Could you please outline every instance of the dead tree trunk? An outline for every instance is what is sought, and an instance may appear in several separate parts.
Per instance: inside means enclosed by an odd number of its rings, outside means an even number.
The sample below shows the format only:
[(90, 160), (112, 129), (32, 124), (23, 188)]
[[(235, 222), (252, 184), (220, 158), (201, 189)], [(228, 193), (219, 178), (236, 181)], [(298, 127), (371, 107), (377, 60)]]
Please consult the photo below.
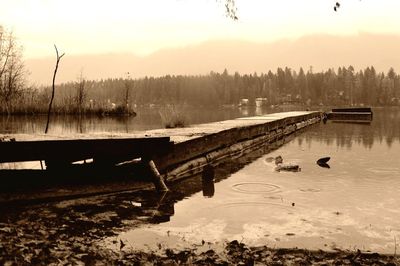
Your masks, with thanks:
[(130, 74), (129, 72), (125, 73), (128, 75), (126, 79), (125, 80), (125, 98), (124, 100), (125, 104), (124, 111), (126, 114), (130, 114), (130, 109), (129, 102), (131, 86), (131, 79)]
[(58, 68), (59, 63), (61, 59), (65, 54), (64, 52), (60, 57), (56, 45), (54, 45), (56, 52), (57, 59), (55, 68), (53, 76), (52, 85), (52, 93), (49, 105), (47, 116), (47, 121), (46, 125), (45, 134), (47, 134), (50, 120), (51, 109), (54, 97), (55, 91), (55, 81), (56, 75)]
[(85, 78), (83, 76), (83, 71), (81, 71), (80, 76), (78, 79), (77, 87), (76, 98), (77, 110), (80, 117), (85, 110), (84, 105), (84, 104), (86, 100), (85, 84), (86, 82)]

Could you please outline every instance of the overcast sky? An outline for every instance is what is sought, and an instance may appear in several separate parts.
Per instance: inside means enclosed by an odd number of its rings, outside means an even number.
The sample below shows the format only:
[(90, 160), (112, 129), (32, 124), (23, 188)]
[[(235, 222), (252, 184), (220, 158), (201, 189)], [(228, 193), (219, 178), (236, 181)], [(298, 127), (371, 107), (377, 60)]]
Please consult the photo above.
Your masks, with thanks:
[(90, 0), (0, 0), (0, 24), (13, 31), (24, 48), (24, 55), (28, 58), (54, 55), (53, 43), (57, 44), (59, 50), (68, 54), (131, 53), (138, 55), (146, 55), (162, 48), (179, 47), (214, 39), (236, 39), (260, 42), (268, 42), (284, 38), (291, 39), (316, 33), (324, 33), (342, 35), (349, 35), (364, 32), (400, 34), (400, 0), (340, 0), (342, 5), (337, 12), (332, 11), (336, 0), (237, 0), (239, 21), (233, 21), (225, 16), (223, 0)]

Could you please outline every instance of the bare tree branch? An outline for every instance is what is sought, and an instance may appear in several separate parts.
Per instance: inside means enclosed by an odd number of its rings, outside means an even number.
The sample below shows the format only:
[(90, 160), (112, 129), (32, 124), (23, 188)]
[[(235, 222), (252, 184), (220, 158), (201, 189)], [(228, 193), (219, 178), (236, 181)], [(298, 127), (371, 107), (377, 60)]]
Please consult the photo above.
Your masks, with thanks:
[(54, 45), (56, 51), (57, 61), (56, 59), (56, 64), (53, 76), (52, 85), (52, 93), (49, 105), (47, 117), (47, 121), (46, 125), (45, 134), (47, 134), (49, 125), (50, 119), (51, 110), (54, 97), (55, 91), (55, 81), (59, 63), (61, 59), (65, 54), (64, 52), (61, 56), (60, 56), (57, 48), (55, 44)]
[(235, 0), (224, 0), (225, 2), (225, 12), (226, 16), (234, 20), (238, 20), (237, 12), (237, 8), (235, 2)]
[(21, 57), (22, 57), (20, 48), (17, 44), (12, 32), (6, 32), (0, 25), (0, 104), (0, 111), (2, 112), (5, 110), (9, 115), (11, 112), (14, 104), (21, 92), (24, 82), (24, 66)]
[(75, 96), (77, 111), (78, 109), (78, 114), (80, 115), (85, 111), (84, 108), (84, 104), (86, 100), (86, 90), (85, 85), (86, 87), (86, 81), (83, 74), (83, 69), (81, 69), (80, 75), (76, 84), (76, 98)]

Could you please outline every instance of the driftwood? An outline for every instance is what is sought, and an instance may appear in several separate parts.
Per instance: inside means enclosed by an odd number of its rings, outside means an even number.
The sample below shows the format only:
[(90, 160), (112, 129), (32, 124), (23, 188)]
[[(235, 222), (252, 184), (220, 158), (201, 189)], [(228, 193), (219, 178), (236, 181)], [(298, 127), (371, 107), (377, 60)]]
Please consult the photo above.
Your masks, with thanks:
[(284, 163), (280, 164), (275, 168), (275, 171), (279, 171), (277, 172), (284, 171), (297, 172), (301, 171), (301, 167), (300, 169), (299, 165), (293, 164), (282, 164)]
[(275, 171), (279, 171), (278, 172), (282, 171), (286, 171), (297, 172), (301, 171), (300, 165), (288, 163), (283, 163), (283, 159), (280, 155), (276, 157), (268, 157), (264, 160), (268, 163), (275, 163), (276, 167), (275, 166)]
[(169, 190), (164, 181), (164, 179), (160, 174), (153, 160), (149, 160), (148, 164), (150, 171), (151, 177), (157, 191), (169, 191)]

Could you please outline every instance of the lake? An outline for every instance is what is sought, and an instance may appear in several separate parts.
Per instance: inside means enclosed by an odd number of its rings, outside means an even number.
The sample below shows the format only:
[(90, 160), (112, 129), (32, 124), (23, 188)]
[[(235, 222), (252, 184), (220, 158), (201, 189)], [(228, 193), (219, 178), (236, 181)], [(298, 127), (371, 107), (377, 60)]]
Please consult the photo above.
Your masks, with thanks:
[[(115, 249), (120, 238), (132, 249), (157, 250), (161, 247), (182, 248), (194, 246), (219, 248), (227, 241), (235, 239), (250, 245), (266, 245), (270, 247), (292, 247), (333, 250), (344, 249), (393, 253), (400, 240), (400, 108), (373, 108), (374, 118), (371, 124), (337, 123), (330, 121), (313, 126), (301, 133), (292, 136), (288, 142), (273, 149), (261, 149), (235, 161), (225, 163), (214, 170), (215, 183), (203, 176), (198, 176), (172, 186), (172, 192), (165, 195), (149, 195), (131, 203), (134, 208), (141, 208), (145, 214), (152, 217), (151, 222), (137, 227), (123, 227), (118, 235), (102, 240), (102, 244)], [(131, 132), (162, 127), (158, 110), (148, 109), (139, 112), (137, 117), (118, 118), (106, 117), (86, 117), (79, 120), (71, 116), (55, 116), (50, 129), (52, 133)], [(271, 112), (275, 110), (260, 110), (227, 108), (214, 110), (190, 110), (190, 123), (201, 123)], [(0, 117), (1, 133), (40, 133), (44, 130), (46, 117), (25, 116), (21, 117)], [(268, 157), (283, 156), (284, 162), (299, 164), (301, 172), (276, 172)], [(330, 156), (329, 169), (318, 166), (315, 161), (324, 156)], [(125, 197), (136, 198), (134, 194)]]
[[(79, 133), (98, 133), (102, 132), (125, 133), (132, 133), (136, 131), (150, 130), (164, 127), (160, 113), (166, 112), (164, 108), (160, 107), (151, 108), (147, 107), (141, 107), (136, 110), (137, 116), (97, 116), (93, 115), (80, 117), (71, 115), (52, 115), (49, 130), (49, 134), (62, 134), (60, 135)], [(275, 108), (265, 107), (244, 107), (240, 108), (232, 106), (228, 106), (224, 108), (210, 108), (206, 107), (200, 108), (179, 107), (178, 110), (184, 114), (185, 120), (188, 125), (212, 122), (232, 119), (240, 117), (252, 116), (285, 111), (305, 110), (306, 107), (291, 106), (283, 106)], [(0, 134), (27, 133), (27, 134), (44, 133), (47, 120), (47, 115), (26, 115), (10, 116), (0, 115)]]
[[(112, 132), (125, 133), (162, 128), (164, 127), (160, 114), (164, 111), (162, 108), (149, 108), (143, 107), (136, 110), (138, 116), (85, 116), (79, 117), (71, 115), (52, 115), (49, 130), (49, 134), (62, 134)], [(232, 119), (245, 116), (259, 115), (274, 112), (269, 108), (238, 108), (234, 107), (220, 108), (191, 108), (185, 107), (181, 109), (185, 116), (186, 124), (197, 124)], [(44, 133), (47, 120), (47, 115), (28, 115), (26, 116), (0, 116), (0, 134), (25, 133)]]
[[(167, 216), (154, 223), (122, 232), (116, 239), (121, 239), (134, 249), (157, 250), (161, 247), (182, 248), (193, 246), (211, 248), (216, 248), (226, 241), (236, 239), (250, 245), (266, 245), (270, 247), (293, 247), (330, 250), (341, 249), (381, 252), (394, 254), (395, 244), (400, 242), (400, 109), (374, 108), (374, 121), (370, 124), (322, 123), (307, 130), (279, 148), (267, 154), (258, 154), (246, 162), (239, 171), (230, 171), (221, 179), (216, 178), (216, 182), (210, 189), (203, 185), (203, 191), (188, 193), (184, 199), (174, 203)], [(284, 162), (299, 164), (302, 172), (276, 172), (274, 164), (269, 162), (268, 157), (283, 156)], [(318, 158), (330, 156), (329, 169), (316, 165)], [(184, 189), (178, 185), (177, 191)], [(115, 236), (107, 241), (115, 241)], [(161, 207), (158, 211), (163, 212)]]

